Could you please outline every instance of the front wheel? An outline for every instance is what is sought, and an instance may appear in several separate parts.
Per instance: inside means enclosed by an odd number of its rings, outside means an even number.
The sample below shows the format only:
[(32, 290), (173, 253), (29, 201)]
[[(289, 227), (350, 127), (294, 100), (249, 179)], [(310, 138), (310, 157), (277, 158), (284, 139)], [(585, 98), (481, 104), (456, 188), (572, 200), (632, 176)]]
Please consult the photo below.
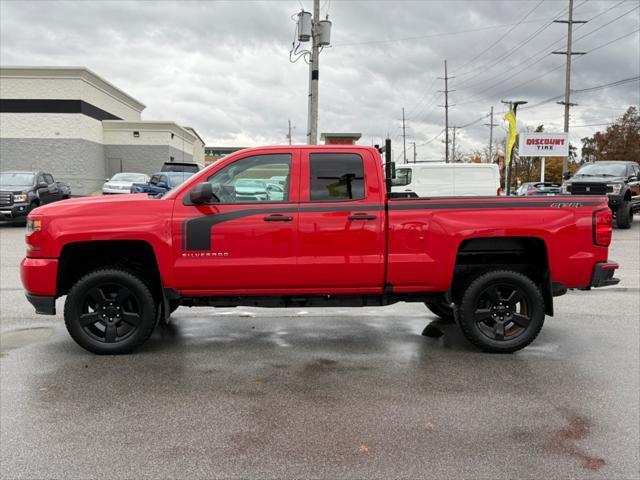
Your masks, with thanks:
[(454, 304), (443, 301), (439, 302), (425, 302), (426, 307), (434, 314), (439, 317), (443, 320), (449, 323), (455, 323)]
[(472, 281), (464, 292), (457, 310), (459, 324), (465, 337), (472, 343), (487, 352), (508, 353), (522, 349), (531, 343), (538, 335), (543, 325), (545, 316), (545, 306), (543, 297), (538, 286), (529, 277), (513, 271), (491, 271)]
[(633, 214), (631, 202), (627, 201), (623, 201), (618, 207), (616, 211), (616, 224), (618, 228), (623, 229), (629, 229), (633, 220)]
[(150, 336), (156, 324), (156, 306), (153, 296), (144, 282), (132, 273), (118, 269), (101, 269), (92, 272), (81, 278), (70, 290), (65, 303), (64, 314), (66, 326), (72, 338), (81, 346), (87, 350), (99, 354), (113, 354), (128, 353), (146, 341)]

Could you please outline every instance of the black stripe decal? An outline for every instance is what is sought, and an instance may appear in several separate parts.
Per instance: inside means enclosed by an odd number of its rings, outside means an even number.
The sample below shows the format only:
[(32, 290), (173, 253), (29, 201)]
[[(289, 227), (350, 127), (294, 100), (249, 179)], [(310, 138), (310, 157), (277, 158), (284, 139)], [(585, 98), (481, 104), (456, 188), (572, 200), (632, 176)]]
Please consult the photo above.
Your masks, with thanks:
[(82, 100), (40, 99), (0, 99), (0, 112), (7, 113), (47, 113), (82, 114), (100, 121), (105, 120), (121, 120), (121, 118), (114, 115), (91, 104)]
[[(281, 207), (271, 206), (256, 208), (236, 210), (231, 212), (205, 215), (185, 220), (182, 225), (182, 251), (211, 251), (211, 230), (214, 225), (254, 215), (281, 213), (329, 212), (362, 211), (381, 211), (385, 209), (385, 205), (375, 204), (346, 204), (344, 205), (294, 205)], [(451, 202), (427, 203), (388, 202), (388, 210), (417, 210), (488, 209), (532, 208), (548, 208), (554, 206), (558, 208), (576, 206), (597, 206), (602, 203), (598, 201), (570, 201), (566, 202), (557, 200), (535, 201), (522, 201), (515, 200), (502, 202), (490, 201), (476, 201), (472, 203), (455, 203)]]
[(184, 221), (182, 225), (182, 249), (186, 251), (206, 251), (211, 250), (211, 228), (217, 224), (246, 217), (253, 215), (279, 213), (318, 212), (371, 211), (378, 211), (383, 210), (383, 206), (378, 204), (372, 205), (360, 205), (328, 206), (317, 205), (311, 206), (299, 206), (295, 205), (284, 207), (273, 207), (275, 206), (239, 210), (235, 210), (231, 212), (201, 216)]
[(532, 202), (524, 201), (512, 201), (500, 202), (490, 201), (484, 202), (462, 203), (445, 202), (437, 203), (407, 203), (401, 202), (396, 204), (389, 201), (389, 210), (426, 210), (449, 209), (482, 209), (495, 208), (499, 209), (522, 208), (546, 208), (556, 206), (559, 208), (565, 207), (588, 206), (597, 206), (602, 203), (598, 201), (555, 200), (551, 201), (543, 201), (545, 202), (536, 201)]

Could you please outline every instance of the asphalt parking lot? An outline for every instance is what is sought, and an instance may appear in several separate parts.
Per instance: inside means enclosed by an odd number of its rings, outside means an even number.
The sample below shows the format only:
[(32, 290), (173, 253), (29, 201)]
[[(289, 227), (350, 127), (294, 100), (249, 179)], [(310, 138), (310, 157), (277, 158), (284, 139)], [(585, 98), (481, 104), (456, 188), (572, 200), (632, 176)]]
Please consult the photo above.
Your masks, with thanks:
[(381, 309), (269, 310), (253, 308), (221, 309), (177, 309), (173, 326), (158, 330), (138, 354), (102, 358), (85, 352), (68, 337), (60, 312), (56, 317), (36, 316), (24, 297), (17, 266), (23, 254), (23, 228), (0, 226), (1, 274), (0, 287), (0, 477), (5, 478), (433, 478), (563, 478), (640, 479), (640, 253), (640, 221), (630, 230), (615, 230), (610, 256), (621, 263), (619, 286), (585, 292), (572, 292), (556, 300), (556, 317), (548, 319), (538, 339), (529, 348), (512, 355), (488, 355), (471, 348), (453, 326), (440, 325), (444, 334), (438, 338), (421, 337), (421, 330), (436, 317), (419, 305), (402, 304)]

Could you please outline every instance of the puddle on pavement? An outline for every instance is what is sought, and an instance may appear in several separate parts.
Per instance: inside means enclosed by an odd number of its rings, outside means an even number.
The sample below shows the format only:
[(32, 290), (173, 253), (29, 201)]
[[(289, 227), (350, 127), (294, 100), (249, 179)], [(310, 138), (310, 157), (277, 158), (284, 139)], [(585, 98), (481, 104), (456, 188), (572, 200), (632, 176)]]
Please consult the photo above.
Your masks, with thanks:
[(8, 352), (33, 344), (46, 341), (53, 334), (53, 328), (41, 327), (39, 328), (24, 329), (5, 332), (0, 335), (0, 357), (4, 357)]

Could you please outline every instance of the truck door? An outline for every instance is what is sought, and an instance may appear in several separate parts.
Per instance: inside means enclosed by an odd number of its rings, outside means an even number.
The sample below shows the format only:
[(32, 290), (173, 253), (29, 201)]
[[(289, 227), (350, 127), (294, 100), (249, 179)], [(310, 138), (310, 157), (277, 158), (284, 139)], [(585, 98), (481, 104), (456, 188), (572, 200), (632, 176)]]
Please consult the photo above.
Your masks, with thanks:
[(190, 203), (188, 190), (176, 199), (173, 220), (173, 243), (176, 249), (175, 267), (176, 283), (180, 290), (214, 294), (267, 294), (290, 290), (297, 286), (295, 254), (297, 247), (299, 171), (298, 150), (287, 149), (282, 151), (270, 150), (263, 154), (252, 153), (229, 162), (221, 161), (222, 166), (204, 180), (210, 183), (217, 199), (206, 205), (194, 205)]
[(49, 191), (52, 197), (52, 201), (57, 201), (63, 199), (63, 194), (62, 190), (56, 182), (51, 174), (44, 174), (44, 179), (48, 185)]
[(36, 187), (39, 199), (42, 205), (55, 201), (56, 199), (53, 192), (51, 191), (52, 185), (48, 183), (46, 178), (44, 174), (39, 174), (37, 177), (37, 182)]
[(301, 198), (299, 218), (299, 248), (298, 253), (299, 287), (319, 292), (348, 293), (350, 289), (371, 293), (380, 293), (384, 287), (386, 238), (385, 227), (384, 193), (380, 190), (384, 182), (377, 177), (381, 172), (379, 161), (367, 150), (361, 150), (357, 153), (336, 151), (335, 153), (319, 152), (304, 149), (303, 154), (301, 176)]

